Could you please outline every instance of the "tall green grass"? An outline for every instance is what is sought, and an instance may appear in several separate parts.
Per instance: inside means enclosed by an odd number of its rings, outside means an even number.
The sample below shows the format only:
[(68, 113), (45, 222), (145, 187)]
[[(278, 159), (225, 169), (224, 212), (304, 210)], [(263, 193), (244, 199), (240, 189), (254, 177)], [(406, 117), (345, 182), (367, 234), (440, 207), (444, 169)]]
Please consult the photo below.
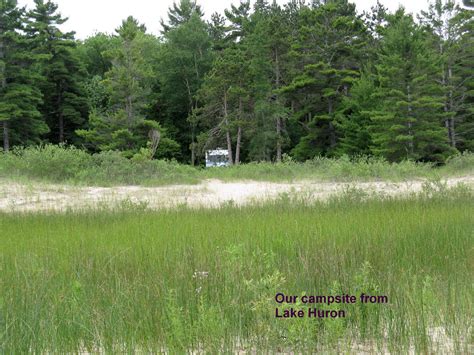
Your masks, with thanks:
[(453, 157), (444, 167), (433, 167), (433, 165), (406, 161), (394, 165), (381, 159), (363, 157), (351, 159), (344, 157), (337, 159), (319, 158), (303, 163), (298, 163), (288, 160), (281, 164), (261, 163), (254, 163), (225, 168), (202, 169), (167, 161), (133, 160), (126, 159), (118, 152), (105, 152), (91, 155), (82, 150), (72, 147), (46, 145), (39, 147), (19, 148), (8, 154), (0, 154), (0, 178), (7, 179), (33, 180), (54, 183), (65, 183), (87, 185), (100, 185), (104, 186), (125, 184), (146, 185), (153, 185), (197, 183), (205, 179), (240, 180), (245, 179), (275, 181), (289, 181), (305, 179), (312, 179), (340, 181), (384, 179), (385, 180), (400, 180), (418, 178), (431, 178), (474, 173), (474, 154), (466, 154)]
[[(369, 198), (351, 191), (325, 202), (306, 203), (284, 196), (276, 202), (240, 208), (228, 205), (219, 209), (148, 211), (144, 208), (122, 207), (114, 211), (94, 210), (79, 212), (20, 214), (0, 214), (0, 353), (131, 352), (161, 352), (180, 353), (192, 351), (215, 353), (248, 350), (259, 352), (288, 351), (305, 351), (348, 352), (363, 346), (368, 352), (387, 351), (404, 354), (409, 350), (419, 353), (455, 352), (467, 353), (472, 342), (474, 205), (472, 191), (460, 187), (454, 190), (425, 189), (422, 195), (405, 198)], [(347, 311), (347, 317), (339, 319), (275, 319), (275, 297), (278, 292), (293, 295), (369, 294), (389, 296), (389, 304), (375, 305), (360, 304), (337, 307)], [(436, 331), (445, 332), (448, 339), (437, 345), (432, 334)]]

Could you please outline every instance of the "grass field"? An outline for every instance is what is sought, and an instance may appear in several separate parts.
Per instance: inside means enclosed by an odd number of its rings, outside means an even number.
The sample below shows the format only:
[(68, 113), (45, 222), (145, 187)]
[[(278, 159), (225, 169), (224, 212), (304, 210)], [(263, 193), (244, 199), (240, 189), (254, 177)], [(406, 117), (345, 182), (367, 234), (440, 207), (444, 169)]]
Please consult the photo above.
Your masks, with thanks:
[(72, 184), (86, 186), (102, 186), (137, 185), (154, 186), (176, 184), (196, 184), (207, 179), (219, 179), (223, 181), (249, 180), (283, 182), (301, 180), (346, 181), (376, 180), (397, 181), (418, 178), (428, 178), (433, 179), (474, 174), (474, 154), (468, 153), (452, 157), (444, 166), (435, 167), (428, 163), (419, 163), (408, 161), (397, 163), (390, 163), (382, 159), (366, 157), (350, 158), (345, 156), (337, 159), (319, 157), (301, 164), (287, 158), (283, 163), (275, 164), (267, 162), (245, 164), (226, 168), (208, 169), (193, 167), (175, 162), (152, 160), (130, 160), (125, 158), (118, 152), (107, 152), (91, 155), (86, 152), (73, 147), (65, 147), (49, 145), (38, 147), (31, 147), (24, 149), (17, 149), (7, 154), (0, 154), (0, 178), (26, 182), (38, 182)]
[[(134, 206), (122, 206), (112, 210), (86, 210), (79, 212), (21, 214), (0, 214), (0, 353), (49, 352), (181, 352), (290, 351), (344, 351), (439, 352), (472, 352), (474, 203), (472, 191), (461, 187), (451, 190), (436, 191), (426, 188), (421, 194), (407, 198), (367, 198), (357, 191), (350, 191), (324, 202), (308, 203), (285, 195), (275, 202), (241, 208), (230, 205), (215, 209), (178, 209), (155, 212)], [(289, 295), (375, 295), (388, 297), (388, 304), (334, 304), (330, 305), (276, 304), (275, 295), (280, 292)], [(276, 307), (281, 312), (292, 307), (296, 309), (344, 310), (345, 318), (327, 319), (319, 318), (279, 319), (274, 316)]]

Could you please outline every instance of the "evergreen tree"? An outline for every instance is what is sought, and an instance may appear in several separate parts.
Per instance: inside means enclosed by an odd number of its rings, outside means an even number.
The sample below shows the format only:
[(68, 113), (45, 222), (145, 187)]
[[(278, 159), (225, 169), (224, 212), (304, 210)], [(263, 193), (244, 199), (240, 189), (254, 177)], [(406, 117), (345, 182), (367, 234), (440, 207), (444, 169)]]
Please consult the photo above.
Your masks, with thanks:
[(226, 48), (227, 46), (226, 32), (227, 30), (226, 22), (226, 18), (218, 13), (213, 13), (211, 16), (211, 20), (208, 26), (209, 30), (209, 34), (212, 42), (212, 52), (219, 52)]
[(300, 160), (310, 159), (317, 155), (335, 155), (339, 150), (337, 146), (341, 135), (338, 119), (339, 106), (344, 97), (348, 95), (352, 84), (359, 74), (362, 63), (366, 60), (367, 36), (365, 25), (356, 12), (355, 6), (344, 0), (332, 1), (314, 8), (303, 8), (300, 15), (301, 27), (293, 44), (294, 80), (282, 90), (285, 94), (293, 98), (294, 104), (294, 119), (298, 120), (305, 128), (307, 133), (292, 152)]
[[(201, 124), (210, 130), (205, 134), (201, 135), (201, 140), (205, 140), (203, 145), (206, 149), (210, 143), (218, 143), (224, 135), (226, 146), (229, 152), (229, 163), (238, 165), (241, 160), (241, 153), (243, 134), (243, 130), (247, 123), (248, 111), (250, 104), (250, 96), (251, 90), (247, 63), (245, 61), (245, 50), (239, 45), (235, 45), (224, 50), (216, 59), (211, 70), (206, 77), (202, 87), (199, 92), (199, 98), (205, 105), (198, 111)], [(235, 151), (233, 148), (233, 141), (232, 136), (236, 136)]]
[(132, 17), (128, 17), (116, 31), (120, 45), (106, 54), (111, 58), (112, 68), (105, 74), (106, 78), (104, 84), (110, 98), (109, 105), (107, 112), (96, 111), (92, 112), (89, 119), (90, 130), (80, 130), (76, 133), (94, 146), (101, 150), (121, 150), (125, 156), (130, 157), (137, 153), (149, 143), (153, 144), (153, 140), (156, 140), (160, 133), (161, 128), (157, 122), (145, 119), (143, 114), (148, 102), (152, 83), (153, 73), (150, 63), (146, 60), (145, 43), (151, 39), (145, 34), (145, 27)]
[(474, 61), (474, 30), (474, 11), (461, 11), (452, 20), (457, 23), (458, 45), (459, 51), (454, 59), (455, 75), (457, 79), (455, 89), (456, 94), (454, 97), (457, 108), (456, 116), (454, 116), (454, 121), (457, 125), (455, 130), (456, 134), (456, 148), (461, 151), (474, 151), (474, 67), (472, 64)]
[(251, 25), (250, 18), (250, 8), (251, 10), (250, 0), (242, 0), (238, 6), (231, 4), (231, 8), (225, 10), (225, 15), (227, 19), (230, 23), (230, 25), (227, 29), (227, 39), (231, 41), (237, 42), (242, 40), (249, 34)]
[(462, 9), (451, 0), (436, 0), (429, 6), (428, 11), (422, 11), (422, 20), (430, 32), (432, 45), (437, 51), (442, 61), (442, 70), (440, 74), (440, 83), (444, 91), (445, 103), (444, 109), (446, 114), (445, 124), (448, 131), (448, 135), (451, 146), (463, 150), (473, 148), (474, 128), (472, 93), (472, 84), (474, 73), (472, 62), (474, 62), (474, 41), (472, 36), (473, 26), (473, 12)]
[(194, 112), (199, 106), (197, 101), (196, 94), (212, 64), (212, 43), (209, 33), (208, 25), (202, 20), (200, 12), (196, 11), (191, 16), (187, 22), (181, 23), (178, 27), (170, 29), (164, 36), (165, 42), (160, 51), (158, 68), (160, 75), (161, 100), (165, 106), (165, 116), (163, 122), (165, 127), (172, 132), (176, 132), (175, 138), (183, 148), (183, 155), (187, 156), (190, 149), (191, 153), (191, 162), (194, 166), (196, 159), (196, 151), (197, 123)]
[(362, 155), (367, 156), (371, 154), (371, 137), (369, 127), (371, 122), (370, 117), (370, 110), (375, 109), (375, 101), (372, 99), (376, 89), (374, 79), (370, 73), (363, 73), (361, 77), (354, 83), (348, 96), (344, 96), (341, 103), (338, 114), (339, 127), (342, 133), (340, 139), (340, 143), (337, 149), (338, 155), (360, 156)]
[(9, 151), (11, 144), (21, 144), (26, 145), (40, 142), (41, 136), (49, 131), (42, 118), (38, 108), (42, 101), (42, 95), (36, 84), (43, 78), (33, 69), (38, 57), (29, 51), (30, 41), (22, 34), (24, 9), (17, 7), (17, 0), (0, 0), (0, 122), (2, 126), (2, 133), (3, 148), (5, 152)]
[(271, 6), (265, 0), (255, 3), (255, 12), (252, 16), (252, 31), (248, 38), (249, 51), (252, 57), (250, 67), (253, 78), (253, 94), (255, 102), (255, 119), (256, 133), (250, 143), (253, 157), (260, 160), (269, 160), (273, 157), (277, 162), (281, 162), (284, 147), (287, 140), (285, 123), (288, 115), (285, 98), (281, 95), (280, 90), (287, 82), (287, 59), (289, 48), (289, 24), (286, 20), (286, 12), (274, 2)]
[(377, 155), (381, 155), (392, 161), (399, 161), (403, 159), (443, 162), (452, 151), (449, 146), (446, 130), (443, 124), (445, 119), (443, 93), (436, 80), (441, 64), (433, 50), (428, 46), (422, 30), (413, 20), (411, 16), (405, 14), (403, 9), (399, 9), (395, 15), (389, 16), (389, 24), (383, 39), (376, 69), (378, 84), (378, 88), (373, 98), (378, 104), (376, 110), (371, 112), (371, 128), (373, 144), (373, 152)]
[(166, 35), (170, 31), (175, 28), (190, 21), (191, 17), (195, 14), (200, 18), (202, 18), (204, 14), (201, 9), (200, 5), (197, 5), (196, 0), (180, 0), (179, 3), (174, 2), (172, 8), (169, 9), (168, 14), (168, 24), (162, 18), (160, 22), (163, 29), (162, 34)]
[(46, 140), (87, 146), (91, 151), (120, 150), (125, 156), (141, 158), (175, 158), (195, 164), (204, 150), (224, 146), (230, 151), (230, 163), (266, 160), (280, 162), (287, 152), (300, 161), (318, 156), (375, 155), (394, 161), (406, 159), (443, 163), (449, 155), (474, 148), (474, 23), (468, 1), (432, 0), (416, 22), (401, 10), (392, 15), (378, 0), (371, 12), (358, 15), (355, 6), (347, 0), (289, 0), (282, 6), (275, 0), (242, 0), (206, 22), (196, 0), (176, 0), (163, 21), (161, 39), (145, 33), (147, 29), (130, 16), (113, 35), (98, 33), (83, 41), (76, 41), (73, 34), (59, 30), (66, 20), (58, 13), (58, 6), (49, 0), (34, 0), (34, 9), (27, 13), (13, 0), (0, 0), (0, 115), (1, 141), (5, 151), (12, 145), (36, 144)]
[(32, 51), (45, 57), (39, 69), (46, 79), (41, 86), (44, 100), (41, 110), (43, 115), (51, 130), (50, 141), (58, 143), (75, 140), (74, 131), (82, 126), (87, 116), (87, 106), (81, 81), (85, 75), (85, 71), (79, 59), (73, 33), (64, 33), (57, 27), (67, 21), (57, 12), (58, 6), (51, 1), (35, 0), (35, 8), (28, 13), (29, 21), (26, 31), (32, 40)]
[(91, 78), (95, 76), (104, 77), (105, 73), (111, 69), (112, 65), (110, 58), (108, 58), (105, 54), (118, 45), (116, 37), (102, 33), (97, 33), (78, 44), (78, 50), (81, 61), (85, 66), (88, 73)]

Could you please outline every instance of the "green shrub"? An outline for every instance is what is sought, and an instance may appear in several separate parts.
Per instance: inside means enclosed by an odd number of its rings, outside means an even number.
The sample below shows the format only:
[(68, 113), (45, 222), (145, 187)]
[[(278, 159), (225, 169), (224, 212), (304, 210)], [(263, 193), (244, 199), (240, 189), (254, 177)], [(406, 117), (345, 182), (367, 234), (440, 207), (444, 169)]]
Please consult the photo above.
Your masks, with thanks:
[(418, 178), (439, 178), (445, 176), (470, 173), (474, 172), (474, 154), (470, 153), (461, 154), (450, 159), (445, 166), (436, 167), (431, 164), (408, 161), (397, 163), (391, 163), (379, 158), (363, 156), (352, 158), (345, 156), (335, 159), (317, 157), (304, 163), (297, 163), (286, 157), (283, 163), (257, 162), (222, 168), (203, 169), (177, 163), (176, 161), (160, 160), (151, 160), (144, 154), (138, 155), (133, 159), (126, 158), (119, 151), (106, 151), (91, 155), (82, 149), (66, 146), (44, 145), (39, 147), (17, 148), (6, 154), (0, 154), (0, 178), (25, 178), (48, 182), (102, 185), (155, 185), (189, 183), (197, 183), (205, 179), (220, 179), (225, 181), (242, 180), (274, 181), (315, 180), (347, 181), (360, 180), (392, 180), (397, 181)]

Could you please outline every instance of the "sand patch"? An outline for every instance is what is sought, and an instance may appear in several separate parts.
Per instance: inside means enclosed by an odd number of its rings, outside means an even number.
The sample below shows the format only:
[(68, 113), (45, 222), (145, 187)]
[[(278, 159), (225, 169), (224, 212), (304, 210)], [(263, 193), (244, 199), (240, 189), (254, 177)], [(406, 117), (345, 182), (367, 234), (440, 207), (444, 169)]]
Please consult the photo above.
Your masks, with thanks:
[[(402, 182), (389, 182), (385, 181), (342, 183), (310, 181), (303, 181), (291, 183), (276, 183), (251, 181), (229, 182), (223, 182), (219, 180), (207, 180), (198, 185), (177, 185), (158, 187), (124, 186), (110, 187), (79, 187), (59, 185), (31, 184), (22, 184), (5, 181), (0, 182), (0, 211), (46, 211), (50, 210), (61, 211), (69, 209), (80, 209), (88, 207), (113, 206), (119, 204), (128, 203), (142, 205), (152, 209), (172, 208), (185, 205), (191, 207), (218, 207), (222, 205), (231, 203), (238, 206), (242, 206), (257, 201), (261, 202), (277, 198), (283, 194), (290, 197), (299, 196), (312, 200), (323, 200), (346, 189), (357, 189), (370, 193), (381, 193), (387, 195), (400, 195), (418, 192), (422, 190), (426, 180), (413, 180)], [(474, 187), (474, 175), (443, 180), (442, 183), (449, 187), (461, 184)]]

